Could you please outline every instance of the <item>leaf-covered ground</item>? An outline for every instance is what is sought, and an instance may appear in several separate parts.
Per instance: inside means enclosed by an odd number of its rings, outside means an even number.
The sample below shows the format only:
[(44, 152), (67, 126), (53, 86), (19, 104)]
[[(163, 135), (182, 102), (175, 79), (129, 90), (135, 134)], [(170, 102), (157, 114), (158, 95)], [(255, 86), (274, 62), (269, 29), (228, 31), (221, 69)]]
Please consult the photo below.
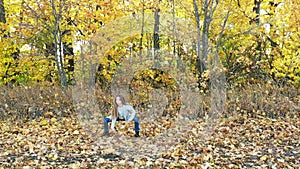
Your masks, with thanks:
[[(44, 117), (25, 122), (13, 121), (1, 121), (0, 129), (0, 168), (300, 168), (300, 118), (285, 118), (271, 119), (263, 117), (259, 118), (239, 117), (235, 117), (220, 121), (215, 126), (213, 130), (206, 130), (204, 120), (200, 119), (189, 124), (193, 129), (183, 134), (178, 135), (178, 142), (173, 145), (168, 145), (168, 151), (162, 151), (159, 153), (151, 153), (151, 148), (148, 152), (141, 154), (132, 152), (128, 154), (119, 152), (119, 150), (105, 147), (105, 145), (99, 144), (89, 135), (88, 135), (75, 118), (66, 118)], [(132, 138), (124, 132), (120, 131), (114, 136), (100, 138), (108, 143), (120, 141), (116, 138), (129, 138), (128, 141), (139, 142), (141, 145), (147, 139), (143, 132), (147, 132), (147, 125), (141, 122), (142, 134), (140, 138)]]

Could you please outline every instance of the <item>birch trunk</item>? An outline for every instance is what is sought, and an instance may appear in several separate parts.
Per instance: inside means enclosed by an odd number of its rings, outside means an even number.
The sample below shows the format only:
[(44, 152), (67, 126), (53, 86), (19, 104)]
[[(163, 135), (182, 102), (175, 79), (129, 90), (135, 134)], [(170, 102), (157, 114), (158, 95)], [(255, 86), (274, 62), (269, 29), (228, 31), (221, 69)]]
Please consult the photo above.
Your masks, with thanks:
[[(54, 42), (54, 46), (56, 65), (58, 70), (58, 74), (60, 78), (60, 83), (62, 87), (66, 86), (67, 85), (67, 81), (66, 74), (64, 68), (64, 64), (63, 60), (64, 60), (63, 52), (62, 37), (60, 27), (60, 22), (62, 11), (63, 4), (61, 4), (58, 10), (59, 11), (57, 11), (54, 0), (51, 0), (52, 12), (55, 19), (54, 25), (53, 38)], [(62, 1), (63, 3), (65, 2), (63, 1)]]

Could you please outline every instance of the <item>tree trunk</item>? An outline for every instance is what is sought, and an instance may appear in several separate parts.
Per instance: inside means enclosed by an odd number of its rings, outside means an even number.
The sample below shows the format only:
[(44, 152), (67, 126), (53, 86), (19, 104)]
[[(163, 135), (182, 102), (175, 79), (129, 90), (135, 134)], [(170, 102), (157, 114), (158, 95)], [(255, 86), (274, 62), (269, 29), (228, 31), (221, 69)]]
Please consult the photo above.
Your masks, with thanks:
[(52, 10), (55, 19), (53, 35), (54, 45), (55, 56), (56, 64), (58, 70), (58, 74), (60, 78), (60, 82), (62, 87), (66, 86), (67, 85), (67, 81), (66, 74), (64, 69), (63, 54), (63, 48), (62, 37), (62, 33), (60, 29), (60, 22), (62, 10), (63, 5), (60, 5), (58, 12), (57, 10), (54, 1), (55, 0), (51, 0)]
[[(208, 41), (209, 27), (211, 22), (212, 16), (210, 15), (209, 8), (209, 4), (208, 0), (204, 0), (204, 8), (203, 6), (204, 14), (203, 26), (202, 33), (202, 58), (204, 62), (207, 62), (208, 54), (208, 50), (209, 46)], [(205, 68), (206, 70), (205, 66), (206, 67), (204, 63), (204, 70)]]
[(200, 17), (197, 2), (196, 4), (196, 0), (193, 0), (194, 9), (195, 17), (197, 25), (197, 67), (198, 71), (200, 74), (201, 75), (204, 71), (205, 69), (203, 61), (204, 61), (201, 54), (201, 32), (200, 21)]
[(4, 0), (0, 0), (0, 22), (5, 23), (6, 23), (5, 9), (4, 6)]
[(46, 46), (45, 53), (46, 58), (47, 57), (51, 56), (55, 56), (55, 44), (51, 42), (51, 43), (48, 42), (44, 45)]
[[(256, 14), (256, 16), (254, 20), (257, 26), (258, 25), (260, 24), (260, 10), (261, 0), (254, 0), (254, 5), (255, 5), (253, 9), (253, 10)], [(258, 60), (260, 61), (262, 58), (262, 43), (259, 36), (257, 36), (257, 45), (256, 49), (259, 51), (259, 55)]]
[(144, 4), (144, 0), (142, 0), (142, 22), (141, 35), (139, 43), (139, 57), (142, 58), (142, 54), (143, 44), (144, 28), (144, 19), (145, 15)]
[(261, 24), (260, 23), (260, 8), (261, 0), (254, 0), (254, 5), (255, 5), (253, 9), (253, 10), (256, 14), (256, 16), (254, 20), (257, 25)]
[[(68, 43), (64, 42), (62, 42), (62, 47), (63, 55), (71, 56), (72, 57), (68, 57), (65, 62), (64, 66), (66, 67), (66, 71), (65, 72), (67, 77), (67, 81), (68, 83), (72, 81), (73, 78), (72, 75), (71, 75), (74, 70), (74, 50), (72, 46), (72, 42)], [(64, 32), (63, 30), (62, 37), (64, 36), (68, 36), (69, 35), (70, 37), (71, 33), (70, 30), (65, 30)]]
[(154, 55), (154, 66), (157, 66), (158, 62), (157, 64), (158, 58), (158, 53), (160, 48), (159, 39), (160, 39), (159, 34), (160, 17), (160, 13), (159, 15), (160, 10), (158, 6), (160, 5), (157, 5), (157, 6), (154, 13), (154, 26), (153, 39)]
[[(174, 38), (173, 43), (173, 55), (176, 56), (176, 30), (175, 15), (175, 0), (172, 0), (172, 16), (173, 28), (172, 32), (173, 30), (173, 40)], [(178, 61), (180, 60), (178, 59), (177, 59)]]
[(159, 17), (160, 19), (159, 13), (159, 9), (156, 9), (155, 11), (154, 18), (155, 16), (154, 31), (153, 39), (154, 41), (154, 50), (156, 50), (156, 51), (160, 49), (159, 38)]

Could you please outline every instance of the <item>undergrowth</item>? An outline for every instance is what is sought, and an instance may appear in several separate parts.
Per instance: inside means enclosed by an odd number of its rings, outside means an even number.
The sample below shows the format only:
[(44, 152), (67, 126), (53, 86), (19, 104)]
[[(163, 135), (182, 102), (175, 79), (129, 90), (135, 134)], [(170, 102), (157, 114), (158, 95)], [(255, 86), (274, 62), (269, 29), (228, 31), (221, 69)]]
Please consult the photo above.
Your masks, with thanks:
[[(0, 119), (21, 119), (25, 120), (32, 119), (36, 117), (45, 116), (68, 117), (76, 115), (73, 103), (72, 92), (72, 86), (61, 88), (60, 86), (50, 85), (48, 86), (36, 84), (35, 85), (25, 86), (17, 86), (13, 87), (5, 86), (0, 86)], [(226, 94), (226, 110), (222, 117), (239, 116), (247, 116), (252, 117), (265, 116), (271, 118), (300, 116), (300, 94), (299, 89), (291, 86), (281, 86), (274, 84), (249, 84), (242, 87), (232, 87), (227, 89)], [(103, 113), (107, 112), (111, 105), (111, 96), (103, 91), (97, 90), (95, 92), (97, 103), (102, 114)], [(204, 95), (198, 104), (200, 109), (199, 110), (198, 117), (205, 117), (210, 108), (210, 98), (209, 94)]]

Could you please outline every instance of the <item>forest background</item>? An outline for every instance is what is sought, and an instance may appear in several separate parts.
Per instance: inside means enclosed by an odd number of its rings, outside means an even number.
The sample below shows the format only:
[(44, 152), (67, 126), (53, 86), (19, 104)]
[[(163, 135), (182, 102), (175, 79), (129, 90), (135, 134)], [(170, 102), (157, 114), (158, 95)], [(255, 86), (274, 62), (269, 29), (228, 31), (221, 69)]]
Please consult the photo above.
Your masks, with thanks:
[[(265, 0), (240, 1), (236, 0), (186, 0), (182, 1), (170, 0), (137, 1), (123, 0), (84, 0), (80, 1), (70, 0), (0, 0), (0, 108), (2, 124), (1, 129), (1, 156), (4, 166), (53, 165), (80, 166), (79, 161), (87, 165), (98, 165), (104, 163), (110, 166), (144, 165), (178, 167), (195, 166), (233, 167), (256, 166), (299, 167), (299, 144), (292, 141), (299, 139), (299, 128), (300, 44), (300, 3), (296, 0), (277, 1)], [(190, 104), (195, 105), (194, 123), (199, 129), (207, 122), (207, 118), (215, 117), (211, 113), (216, 113), (219, 121), (214, 124), (216, 135), (207, 143), (197, 139), (196, 149), (174, 154), (177, 150), (168, 151), (164, 154), (153, 159), (143, 158), (132, 163), (124, 157), (98, 150), (96, 154), (101, 160), (84, 154), (82, 158), (71, 158), (74, 148), (81, 153), (82, 148), (76, 147), (66, 148), (67, 143), (47, 138), (43, 143), (53, 145), (55, 149), (33, 146), (33, 139), (24, 139), (26, 134), (36, 132), (35, 139), (42, 129), (53, 134), (52, 126), (68, 123), (65, 129), (71, 134), (55, 134), (72, 140), (88, 133), (79, 121), (83, 119), (78, 113), (77, 101), (74, 97), (74, 86), (92, 86), (92, 93), (95, 98), (101, 117), (107, 114), (113, 103), (114, 87), (126, 83), (130, 92), (126, 97), (141, 114), (142, 119), (148, 117), (149, 111), (159, 120), (161, 116), (168, 117), (158, 121), (149, 120), (144, 124), (143, 137), (153, 137), (172, 126), (170, 119), (175, 119), (183, 101), (180, 96), (179, 81), (183, 76), (194, 82), (187, 86), (201, 99), (191, 100)], [(266, 131), (279, 132), (280, 136), (274, 140), (289, 138), (290, 142), (285, 144), (278, 141), (278, 148), (268, 148), (255, 155), (247, 154), (235, 161), (238, 153), (234, 152), (225, 159), (217, 147), (231, 142), (233, 137), (225, 136), (233, 131), (232, 123), (239, 123), (241, 119), (246, 127), (265, 126), (254, 131), (262, 133)], [(93, 58), (91, 64), (88, 56), (82, 54), (93, 38), (110, 26), (110, 23), (119, 23), (117, 28), (105, 35), (108, 44), (117, 35), (113, 33), (124, 31), (123, 38), (116, 43), (107, 45), (107, 50)], [(137, 19), (142, 22), (139, 28), (132, 31), (128, 26), (128, 21)], [(150, 66), (141, 68), (139, 64), (131, 66), (124, 62), (144, 63), (145, 58), (149, 60)], [(85, 151), (92, 151), (91, 140), (79, 142), (86, 147)], [(90, 81), (81, 81), (85, 70), (90, 71), (92, 77), (87, 77)], [(125, 135), (132, 135), (127, 126), (118, 130)], [(190, 136), (184, 136), (183, 147), (192, 142)], [(182, 154), (192, 151), (190, 158), (182, 158)], [(264, 145), (267, 137), (259, 140), (260, 146)], [(276, 150), (283, 153), (278, 157), (273, 157)], [(127, 77), (128, 72), (133, 73), (135, 77)], [(151, 21), (151, 30), (147, 24), (147, 19)], [(119, 72), (124, 79), (116, 79)], [(215, 96), (219, 98), (217, 103), (213, 104)], [(158, 113), (152, 108), (155, 102)], [(87, 101), (81, 107), (90, 106)], [(10, 147), (19, 147), (18, 152)], [(156, 162), (157, 158), (164, 162)], [(64, 150), (63, 155), (57, 155)], [(218, 132), (226, 134), (221, 136)]]

